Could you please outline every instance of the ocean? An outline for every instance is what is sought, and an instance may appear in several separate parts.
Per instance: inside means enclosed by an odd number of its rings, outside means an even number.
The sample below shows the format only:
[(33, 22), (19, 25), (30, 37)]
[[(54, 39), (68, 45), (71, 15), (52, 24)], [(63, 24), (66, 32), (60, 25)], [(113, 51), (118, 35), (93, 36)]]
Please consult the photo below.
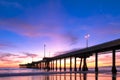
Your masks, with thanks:
[(34, 69), (18, 68), (0, 68), (0, 80), (120, 80), (120, 71), (118, 70), (117, 74), (112, 74), (110, 70), (109, 69), (109, 68), (100, 69), (100, 72), (99, 73), (95, 73), (93, 69), (89, 69), (89, 71), (87, 72), (73, 72), (65, 71), (67, 72), (61, 71), (62, 72), (57, 71), (59, 72), (53, 71), (48, 72), (46, 71), (42, 71), (38, 69)]

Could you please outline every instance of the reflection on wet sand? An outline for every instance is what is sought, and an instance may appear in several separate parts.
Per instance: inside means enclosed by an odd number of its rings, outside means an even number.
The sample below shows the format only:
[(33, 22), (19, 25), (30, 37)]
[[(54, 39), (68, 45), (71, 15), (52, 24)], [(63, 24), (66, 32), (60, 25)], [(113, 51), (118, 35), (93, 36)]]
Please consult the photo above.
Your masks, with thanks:
[(95, 80), (98, 80), (98, 73), (95, 73)]
[(116, 74), (112, 74), (112, 80), (116, 80)]
[(70, 72), (70, 80), (72, 80), (72, 74)]
[[(47, 76), (44, 76), (43, 80), (50, 80), (50, 79), (49, 75), (45, 75)], [(51, 80), (52, 80), (52, 79), (51, 78)]]
[(83, 80), (87, 80), (87, 74), (85, 72), (83, 75)]
[(66, 74), (64, 74), (64, 80), (66, 80)]
[[(117, 78), (116, 74), (107, 74), (105, 75), (107, 76), (103, 76), (106, 74), (101, 74), (100, 75), (97, 73), (90, 74), (84, 73), (71, 73), (67, 74), (61, 74), (47, 75), (42, 77), (44, 78), (39, 80), (90, 80), (88, 79), (95, 80), (102, 80), (100, 79), (105, 80), (107, 79), (108, 80), (116, 80), (116, 76)], [(101, 77), (101, 75), (102, 75), (102, 76)], [(108, 77), (108, 75), (109, 75), (109, 76)], [(34, 79), (33, 78), (33, 80), (34, 80)]]

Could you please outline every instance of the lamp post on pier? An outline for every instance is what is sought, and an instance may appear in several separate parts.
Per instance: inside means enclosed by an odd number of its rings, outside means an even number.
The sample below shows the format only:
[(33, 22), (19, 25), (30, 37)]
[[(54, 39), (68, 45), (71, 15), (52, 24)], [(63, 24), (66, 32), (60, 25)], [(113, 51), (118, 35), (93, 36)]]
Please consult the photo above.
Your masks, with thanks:
[(45, 52), (46, 48), (46, 45), (44, 43), (44, 57), (45, 59), (45, 55), (46, 51)]
[(88, 39), (90, 36), (88, 33), (86, 36), (85, 34), (86, 43), (86, 47), (88, 47)]
[[(84, 56), (83, 65), (82, 71), (83, 70), (84, 71), (88, 71), (88, 69), (86, 61), (86, 56)], [(86, 36), (85, 34), (86, 44), (86, 49), (88, 46), (88, 39), (90, 36), (88, 33)]]

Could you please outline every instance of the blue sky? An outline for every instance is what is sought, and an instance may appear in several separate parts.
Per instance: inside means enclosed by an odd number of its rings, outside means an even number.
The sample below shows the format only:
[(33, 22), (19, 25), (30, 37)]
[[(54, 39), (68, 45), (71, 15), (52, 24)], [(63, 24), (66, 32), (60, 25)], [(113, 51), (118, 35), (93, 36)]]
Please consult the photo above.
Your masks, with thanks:
[(0, 0), (0, 49), (1, 57), (3, 53), (6, 54), (13, 54), (18, 55), (17, 57), (13, 55), (10, 55), (16, 57), (15, 60), (11, 60), (14, 61), (19, 61), (24, 59), (22, 58), (18, 58), (18, 56), (26, 56), (31, 57), (26, 54), (37, 55), (36, 59), (40, 59), (43, 55), (43, 45), (46, 44), (46, 56), (50, 55), (53, 56), (58, 53), (74, 49), (87, 47), (86, 46), (86, 41), (84, 37), (86, 34), (90, 34), (89, 42), (89, 46), (95, 45), (98, 44), (112, 40), (120, 38), (120, 1), (118, 0)]

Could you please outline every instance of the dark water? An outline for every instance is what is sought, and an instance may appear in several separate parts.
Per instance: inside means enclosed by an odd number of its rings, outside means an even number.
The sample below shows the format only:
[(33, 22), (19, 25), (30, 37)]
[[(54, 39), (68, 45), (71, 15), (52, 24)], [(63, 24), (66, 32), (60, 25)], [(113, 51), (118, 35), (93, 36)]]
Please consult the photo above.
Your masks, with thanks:
[[(117, 72), (117, 74), (112, 74), (111, 72), (107, 71), (108, 72), (104, 71), (97, 74), (93, 72), (79, 73), (79, 72), (77, 73), (73, 73), (75, 72), (71, 73), (67, 72), (67, 73), (62, 72), (62, 74), (61, 74), (58, 72), (50, 72), (52, 73), (48, 72), (50, 73), (46, 72), (41, 72), (40, 70), (36, 69), (27, 69), (11, 68), (3, 68), (5, 69), (0, 69), (0, 75), (4, 75), (0, 77), (0, 80), (120, 80), (120, 72)], [(18, 74), (17, 76), (12, 74)], [(7, 75), (8, 73), (9, 75), (9, 76)], [(23, 75), (20, 74), (22, 73)], [(31, 73), (33, 74), (30, 74)]]

